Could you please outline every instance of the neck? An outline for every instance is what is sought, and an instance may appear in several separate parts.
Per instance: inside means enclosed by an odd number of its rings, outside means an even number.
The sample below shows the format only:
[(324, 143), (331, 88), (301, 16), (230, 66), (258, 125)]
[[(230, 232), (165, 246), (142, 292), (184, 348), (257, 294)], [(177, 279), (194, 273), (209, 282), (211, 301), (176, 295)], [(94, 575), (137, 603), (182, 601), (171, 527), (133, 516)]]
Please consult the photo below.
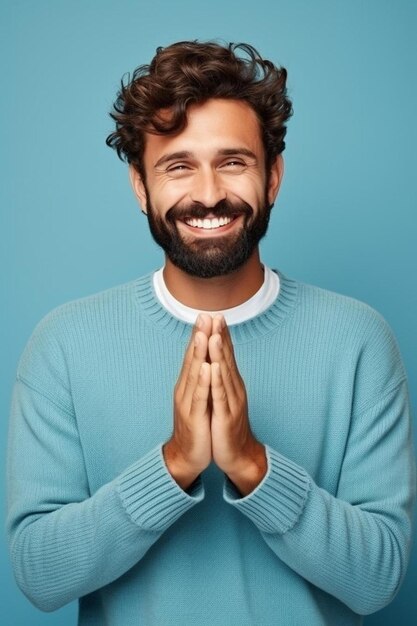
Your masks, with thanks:
[(201, 311), (214, 311), (223, 310), (237, 306), (251, 298), (262, 286), (264, 279), (263, 267), (260, 261), (259, 250), (257, 249), (242, 267), (227, 275), (207, 279), (189, 275), (174, 265), (167, 258), (163, 274), (166, 286), (170, 292), (178, 301), (187, 306)]

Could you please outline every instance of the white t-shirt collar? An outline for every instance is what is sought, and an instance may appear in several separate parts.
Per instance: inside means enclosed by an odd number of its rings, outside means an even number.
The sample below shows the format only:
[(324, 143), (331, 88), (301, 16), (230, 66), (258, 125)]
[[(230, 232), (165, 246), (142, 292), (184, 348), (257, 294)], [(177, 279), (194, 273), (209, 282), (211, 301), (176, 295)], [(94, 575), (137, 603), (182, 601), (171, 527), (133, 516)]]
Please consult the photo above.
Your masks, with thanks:
[[(204, 311), (212, 315), (219, 314), (223, 314), (228, 325), (238, 324), (246, 321), (265, 311), (278, 297), (280, 287), (280, 283), (278, 274), (266, 266), (264, 266), (264, 282), (258, 291), (249, 299), (240, 305), (221, 311)], [(176, 318), (187, 323), (194, 324), (197, 316), (201, 311), (187, 306), (175, 299), (169, 291), (165, 283), (163, 275), (163, 267), (153, 274), (153, 284), (155, 293), (162, 306), (170, 312)]]

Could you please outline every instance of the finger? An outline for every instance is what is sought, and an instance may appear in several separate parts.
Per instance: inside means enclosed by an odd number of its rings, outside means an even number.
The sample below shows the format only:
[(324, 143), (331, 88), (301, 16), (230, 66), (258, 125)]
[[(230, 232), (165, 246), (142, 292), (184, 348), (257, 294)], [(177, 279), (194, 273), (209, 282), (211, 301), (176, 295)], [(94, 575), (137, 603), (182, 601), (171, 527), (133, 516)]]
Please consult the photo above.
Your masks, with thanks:
[(224, 417), (230, 413), (230, 410), (227, 392), (224, 385), (219, 363), (215, 362), (210, 364), (211, 372), (211, 391), (213, 406), (213, 414), (217, 416)]
[(233, 344), (229, 328), (224, 320), (222, 328), (221, 334), (223, 346), (223, 350), (225, 358), (231, 369), (240, 377), (240, 376), (235, 356)]
[(230, 375), (235, 386), (241, 384), (241, 379), (234, 354), (233, 347), (227, 327), (225, 327), (222, 334), (217, 333), (212, 335), (209, 340), (209, 356), (211, 361), (219, 362), (223, 368), (226, 367), (230, 370)]
[(202, 362), (199, 369), (197, 384), (194, 390), (191, 403), (191, 415), (198, 416), (204, 415), (207, 411), (208, 400), (210, 391), (211, 375), (210, 365), (206, 362)]
[(212, 324), (212, 334), (217, 334), (215, 333), (221, 334), (226, 324), (224, 316), (221, 314), (217, 314), (213, 317)]
[(211, 362), (219, 365), (222, 382), (226, 392), (229, 397), (229, 405), (231, 402), (234, 406), (235, 401), (236, 391), (239, 381), (233, 371), (225, 357), (223, 340), (219, 334), (211, 336), (209, 340), (209, 354)]
[(226, 341), (220, 336), (212, 335), (209, 341), (209, 354), (211, 361), (219, 363), (222, 378), (225, 389), (228, 396), (228, 402), (230, 410), (233, 413), (241, 411), (242, 403), (246, 403), (246, 391), (244, 382), (238, 369), (234, 354), (233, 346), (227, 326), (226, 324), (222, 332), (226, 333)]
[(208, 342), (207, 337), (203, 332), (197, 330), (194, 340), (194, 348), (191, 363), (186, 375), (183, 390), (183, 395), (182, 400), (186, 409), (190, 408), (195, 391), (199, 382), (201, 365), (206, 362), (207, 356), (207, 347)]
[(196, 319), (196, 324), (199, 330), (200, 330), (206, 334), (207, 338), (212, 334), (212, 324), (213, 320), (210, 314), (201, 312), (198, 316), (197, 321)]
[(224, 356), (231, 369), (235, 371), (239, 377), (239, 372), (235, 358), (233, 345), (229, 329), (224, 318), (223, 314), (217, 314), (213, 319), (213, 327), (212, 334), (217, 333), (221, 335), (223, 344), (223, 348)]
[(186, 381), (189, 370), (194, 357), (195, 347), (195, 341), (196, 333), (201, 329), (207, 336), (207, 331), (212, 322), (205, 318), (211, 319), (209, 315), (199, 314), (193, 327), (189, 342), (185, 354), (182, 366), (177, 383), (177, 388), (180, 395), (183, 394)]

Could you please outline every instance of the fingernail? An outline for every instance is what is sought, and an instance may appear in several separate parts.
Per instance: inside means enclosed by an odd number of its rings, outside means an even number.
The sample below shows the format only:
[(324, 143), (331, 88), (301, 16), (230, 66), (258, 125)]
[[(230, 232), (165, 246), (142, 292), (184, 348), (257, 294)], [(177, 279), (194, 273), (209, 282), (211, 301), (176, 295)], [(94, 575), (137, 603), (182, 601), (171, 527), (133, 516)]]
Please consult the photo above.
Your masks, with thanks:
[(218, 347), (221, 348), (222, 346), (222, 340), (220, 336), (219, 336), (216, 341)]
[(203, 321), (201, 316), (200, 313), (197, 317), (196, 321), (196, 325), (198, 328), (202, 328), (203, 325)]

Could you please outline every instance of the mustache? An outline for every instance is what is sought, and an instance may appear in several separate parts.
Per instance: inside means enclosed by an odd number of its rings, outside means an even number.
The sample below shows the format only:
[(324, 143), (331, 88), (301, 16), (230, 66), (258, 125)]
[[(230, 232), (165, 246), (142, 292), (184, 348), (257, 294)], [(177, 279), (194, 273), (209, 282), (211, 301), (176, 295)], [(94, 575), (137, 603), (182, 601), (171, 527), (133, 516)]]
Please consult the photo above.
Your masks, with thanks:
[(203, 204), (198, 202), (194, 202), (184, 206), (179, 204), (175, 205), (168, 210), (166, 214), (166, 220), (173, 223), (178, 220), (183, 221), (190, 218), (203, 219), (210, 215), (216, 217), (228, 217), (232, 218), (242, 214), (249, 218), (253, 213), (252, 207), (247, 203), (243, 201), (234, 204), (225, 198), (212, 207), (208, 207)]

